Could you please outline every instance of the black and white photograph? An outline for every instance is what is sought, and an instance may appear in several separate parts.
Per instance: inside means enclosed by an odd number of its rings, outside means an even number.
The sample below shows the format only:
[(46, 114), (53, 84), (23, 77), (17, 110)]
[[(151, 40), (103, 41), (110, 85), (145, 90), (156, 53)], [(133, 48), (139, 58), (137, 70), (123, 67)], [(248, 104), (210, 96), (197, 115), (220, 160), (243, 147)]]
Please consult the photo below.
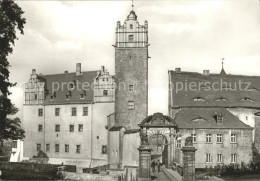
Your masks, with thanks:
[(0, 0), (0, 180), (70, 180), (101, 181), (260, 181), (260, 0)]

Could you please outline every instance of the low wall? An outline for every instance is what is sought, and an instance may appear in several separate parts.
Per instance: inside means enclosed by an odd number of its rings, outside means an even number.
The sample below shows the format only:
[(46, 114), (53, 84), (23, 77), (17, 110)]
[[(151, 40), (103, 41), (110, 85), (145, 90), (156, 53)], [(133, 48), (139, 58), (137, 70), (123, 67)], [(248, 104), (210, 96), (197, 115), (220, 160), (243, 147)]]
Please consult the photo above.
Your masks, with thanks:
[[(0, 162), (0, 170), (14, 170), (19, 171), (36, 172), (56, 172), (58, 167), (62, 166), (60, 165), (44, 164), (35, 163), (31, 163), (15, 162)], [(68, 172), (76, 172), (76, 166), (70, 165), (61, 165), (63, 166), (64, 166), (64, 170)]]

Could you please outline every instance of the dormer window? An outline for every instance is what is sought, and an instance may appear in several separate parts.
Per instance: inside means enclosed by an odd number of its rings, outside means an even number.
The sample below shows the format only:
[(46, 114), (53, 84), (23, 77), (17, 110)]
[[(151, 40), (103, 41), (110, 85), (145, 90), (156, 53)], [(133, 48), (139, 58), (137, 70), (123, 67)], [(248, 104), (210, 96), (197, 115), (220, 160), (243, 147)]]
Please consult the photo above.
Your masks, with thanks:
[(204, 102), (206, 100), (200, 97), (197, 97), (192, 100), (195, 101)]
[(227, 101), (227, 99), (223, 97), (219, 97), (221, 98), (215, 99), (215, 101)]
[(74, 84), (72, 83), (69, 84), (69, 89), (74, 89)]
[(243, 101), (251, 101), (252, 103), (252, 99), (248, 98), (250, 97), (246, 97), (240, 100)]
[(67, 95), (66, 96), (66, 100), (69, 100), (69, 97), (71, 96)]
[(257, 89), (258, 88), (252, 87), (247, 90), (252, 91), (258, 92), (257, 91), (259, 90)]
[(133, 24), (130, 24), (130, 29), (133, 29)]
[(216, 118), (217, 124), (223, 124), (223, 114), (221, 113), (216, 113)]
[(70, 100), (68, 99), (70, 98), (72, 94), (71, 95), (71, 91), (68, 91), (66, 95), (66, 100)]
[(80, 94), (80, 99), (84, 99), (86, 95), (86, 91), (84, 90), (82, 90)]
[(129, 42), (133, 42), (134, 40), (134, 36), (132, 35), (130, 35), (128, 36)]

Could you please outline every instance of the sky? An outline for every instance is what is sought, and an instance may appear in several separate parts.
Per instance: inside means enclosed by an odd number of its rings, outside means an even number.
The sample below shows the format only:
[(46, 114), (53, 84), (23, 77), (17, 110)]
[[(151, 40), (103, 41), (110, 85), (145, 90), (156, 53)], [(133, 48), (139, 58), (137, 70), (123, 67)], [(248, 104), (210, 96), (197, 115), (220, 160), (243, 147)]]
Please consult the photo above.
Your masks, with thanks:
[[(156, 112), (168, 113), (168, 71), (180, 67), (182, 71), (203, 72), (206, 68), (212, 73), (219, 73), (221, 69), (221, 59), (225, 58), (224, 65), (226, 73), (231, 74), (254, 75), (260, 76), (260, 5), (259, 0), (173, 0), (163, 1), (148, 0), (144, 1), (134, 1), (134, 10), (137, 14), (139, 23), (143, 25), (145, 20), (148, 20), (149, 52), (149, 100), (149, 114)], [(66, 69), (70, 72), (75, 72), (77, 62), (82, 64), (82, 71), (99, 70), (103, 64), (113, 76), (114, 74), (114, 55), (115, 31), (117, 21), (124, 22), (131, 9), (132, 1), (82, 1), (32, 1), (16, 1), (25, 12), (26, 23), (23, 35), (19, 35), (19, 40), (16, 41), (13, 54), (8, 57), (11, 65), (10, 72), (10, 81), (17, 82), (17, 86), (11, 89), (12, 93), (11, 99), (21, 111), (17, 114), (22, 119), (23, 89), (24, 83), (28, 82), (32, 69), (36, 69), (37, 73), (48, 74), (63, 73)]]

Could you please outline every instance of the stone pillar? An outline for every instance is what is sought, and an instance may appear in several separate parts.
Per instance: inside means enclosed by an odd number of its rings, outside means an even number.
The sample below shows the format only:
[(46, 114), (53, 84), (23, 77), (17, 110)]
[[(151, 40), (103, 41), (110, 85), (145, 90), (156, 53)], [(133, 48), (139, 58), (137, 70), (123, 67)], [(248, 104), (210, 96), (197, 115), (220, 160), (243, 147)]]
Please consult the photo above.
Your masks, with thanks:
[(196, 147), (190, 146), (186, 146), (182, 148), (183, 154), (183, 181), (195, 181), (195, 151), (198, 150), (194, 148)]
[(150, 181), (151, 179), (150, 170), (151, 172), (151, 153), (152, 149), (147, 145), (142, 145), (138, 148), (139, 152), (139, 181)]

